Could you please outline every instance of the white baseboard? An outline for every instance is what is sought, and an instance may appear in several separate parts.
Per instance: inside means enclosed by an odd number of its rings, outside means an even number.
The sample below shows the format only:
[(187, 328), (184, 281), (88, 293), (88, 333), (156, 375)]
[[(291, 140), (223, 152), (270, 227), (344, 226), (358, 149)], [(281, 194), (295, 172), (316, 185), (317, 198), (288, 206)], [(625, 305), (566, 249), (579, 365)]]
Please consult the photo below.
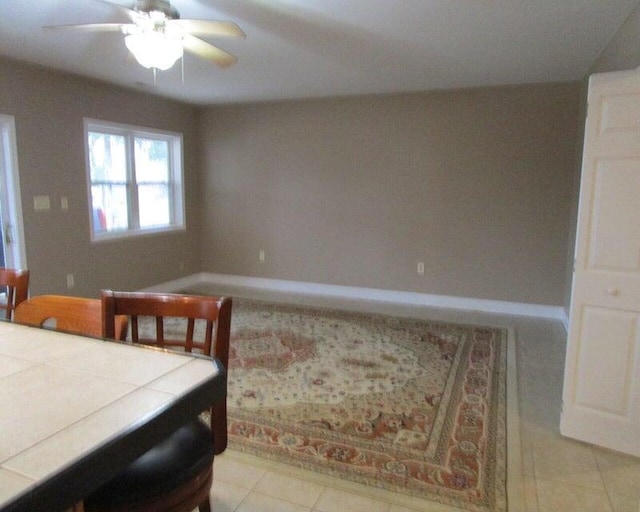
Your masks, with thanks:
[(209, 282), (206, 278), (206, 274), (203, 273), (199, 274), (195, 274), (149, 287), (139, 290), (145, 292), (163, 292), (167, 293), (176, 292), (204, 282)]
[(298, 294), (312, 296), (335, 297), (354, 300), (363, 300), (442, 308), (531, 317), (547, 318), (561, 321), (565, 326), (569, 323), (563, 307), (556, 306), (532, 304), (427, 294), (412, 292), (335, 285), (255, 277), (210, 273), (199, 273), (145, 289), (145, 291), (178, 291), (201, 283)]

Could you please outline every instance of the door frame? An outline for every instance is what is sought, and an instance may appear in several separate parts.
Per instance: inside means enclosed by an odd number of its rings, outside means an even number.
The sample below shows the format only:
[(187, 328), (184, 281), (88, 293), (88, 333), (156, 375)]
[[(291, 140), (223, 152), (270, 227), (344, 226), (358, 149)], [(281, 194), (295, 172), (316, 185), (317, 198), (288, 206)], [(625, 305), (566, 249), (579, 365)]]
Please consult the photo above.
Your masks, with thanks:
[[(24, 232), (22, 203), (21, 198), (19, 175), (16, 130), (14, 116), (0, 114), (0, 212), (2, 224), (0, 228), (5, 255), (5, 266), (15, 268), (27, 268), (26, 251)], [(11, 239), (11, 243), (4, 242)]]

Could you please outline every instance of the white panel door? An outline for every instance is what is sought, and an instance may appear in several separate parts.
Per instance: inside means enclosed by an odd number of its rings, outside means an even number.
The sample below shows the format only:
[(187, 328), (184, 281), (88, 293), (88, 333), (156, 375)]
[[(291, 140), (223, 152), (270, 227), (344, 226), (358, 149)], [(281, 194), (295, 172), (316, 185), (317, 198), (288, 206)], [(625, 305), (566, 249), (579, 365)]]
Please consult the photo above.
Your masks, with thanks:
[(564, 435), (640, 457), (640, 72), (620, 72), (592, 76), (589, 83), (588, 111), (586, 123), (572, 297), (563, 393), (563, 408), (560, 429)]

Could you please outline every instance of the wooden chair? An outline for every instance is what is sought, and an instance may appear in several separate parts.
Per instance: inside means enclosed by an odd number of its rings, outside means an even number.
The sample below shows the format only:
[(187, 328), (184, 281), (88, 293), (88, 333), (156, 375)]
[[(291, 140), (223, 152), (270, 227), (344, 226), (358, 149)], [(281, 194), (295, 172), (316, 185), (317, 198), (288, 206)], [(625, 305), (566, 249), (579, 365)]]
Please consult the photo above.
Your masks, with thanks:
[(0, 268), (0, 288), (6, 288), (6, 302), (0, 303), (0, 309), (5, 309), (5, 319), (12, 319), (12, 314), (16, 307), (28, 297), (29, 277), (29, 271), (25, 269), (21, 270), (5, 268)]
[[(226, 400), (211, 406), (209, 425), (196, 418), (138, 459), (126, 469), (86, 499), (84, 503), (86, 512), (190, 512), (197, 507), (200, 512), (211, 512), (209, 496), (212, 483), (212, 469), (214, 456), (226, 450), (227, 438)], [(131, 342), (152, 344), (162, 347), (179, 347), (189, 352), (195, 349), (218, 358), (224, 367), (228, 368), (229, 344), (232, 302), (230, 298), (167, 294), (102, 291), (103, 333), (107, 338), (115, 336), (115, 319), (117, 315), (127, 315), (131, 329)], [(183, 319), (183, 336), (178, 338), (175, 331), (170, 335), (166, 335), (166, 326), (177, 318)], [(204, 322), (204, 331), (202, 340), (194, 339), (195, 321)], [(141, 326), (142, 317), (151, 317), (151, 326)], [(152, 336), (140, 332), (149, 329), (155, 332)]]
[[(102, 338), (103, 337), (102, 304), (100, 299), (94, 299), (78, 297), (55, 295), (42, 295), (29, 298), (18, 305), (14, 312), (14, 322), (41, 327), (48, 327), (67, 332)], [(121, 340), (125, 338), (127, 333), (127, 317), (120, 316), (116, 319), (115, 328), (115, 334), (113, 338)]]

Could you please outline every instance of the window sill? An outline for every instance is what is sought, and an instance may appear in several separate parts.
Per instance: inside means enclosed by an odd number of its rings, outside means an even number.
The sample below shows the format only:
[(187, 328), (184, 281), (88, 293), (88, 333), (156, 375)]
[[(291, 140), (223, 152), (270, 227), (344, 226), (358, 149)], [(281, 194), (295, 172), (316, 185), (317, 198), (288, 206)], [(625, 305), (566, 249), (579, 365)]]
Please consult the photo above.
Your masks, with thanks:
[(105, 242), (109, 242), (118, 241), (135, 238), (141, 238), (149, 236), (178, 233), (187, 231), (185, 226), (172, 226), (170, 227), (163, 227), (147, 229), (115, 231), (97, 234), (92, 234), (91, 243), (99, 244)]

